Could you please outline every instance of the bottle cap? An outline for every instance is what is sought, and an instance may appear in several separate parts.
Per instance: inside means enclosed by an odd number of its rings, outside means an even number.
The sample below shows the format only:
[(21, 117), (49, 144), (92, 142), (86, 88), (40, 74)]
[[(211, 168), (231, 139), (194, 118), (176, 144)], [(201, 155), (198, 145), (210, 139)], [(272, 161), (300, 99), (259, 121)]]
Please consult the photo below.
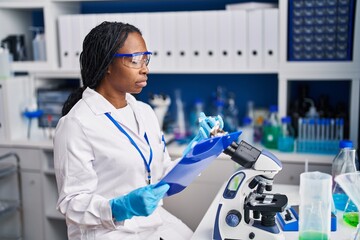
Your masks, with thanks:
[(252, 119), (249, 117), (244, 117), (243, 120), (243, 124), (244, 126), (249, 125), (252, 123)]
[(270, 112), (278, 112), (278, 106), (276, 105), (271, 105), (269, 109)]
[(350, 140), (341, 140), (339, 144), (339, 148), (353, 148), (353, 142)]
[(283, 117), (282, 116), (281, 121), (282, 123), (287, 124), (289, 123), (290, 125), (291, 121), (291, 117), (287, 116)]

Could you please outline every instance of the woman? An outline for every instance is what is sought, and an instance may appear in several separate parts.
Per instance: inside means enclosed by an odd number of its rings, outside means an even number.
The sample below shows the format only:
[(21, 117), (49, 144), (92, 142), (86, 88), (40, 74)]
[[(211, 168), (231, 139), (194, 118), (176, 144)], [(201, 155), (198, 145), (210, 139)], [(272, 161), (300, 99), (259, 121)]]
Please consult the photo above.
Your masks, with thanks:
[(84, 40), (80, 58), (83, 86), (71, 95), (63, 107), (63, 116), (58, 123), (54, 140), (54, 156), (56, 176), (59, 194), (57, 209), (65, 215), (68, 228), (68, 236), (70, 240), (79, 239), (182, 239), (187, 240), (191, 238), (192, 232), (187, 226), (160, 206), (161, 201), (169, 186), (165, 184), (157, 188), (153, 187), (173, 165), (168, 153), (154, 112), (150, 106), (135, 99), (131, 94), (140, 93), (147, 84), (148, 66), (151, 53), (147, 51), (145, 42), (137, 28), (128, 24), (113, 22), (104, 22), (91, 30)]

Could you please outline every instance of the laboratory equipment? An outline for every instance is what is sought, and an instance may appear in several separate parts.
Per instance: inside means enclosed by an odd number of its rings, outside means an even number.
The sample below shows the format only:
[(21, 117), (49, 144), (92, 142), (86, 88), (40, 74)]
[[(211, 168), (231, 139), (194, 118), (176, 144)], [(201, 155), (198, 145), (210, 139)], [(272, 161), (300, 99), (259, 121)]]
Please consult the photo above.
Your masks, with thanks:
[(149, 99), (150, 106), (151, 105), (154, 109), (154, 111), (157, 117), (159, 124), (161, 130), (163, 130), (163, 125), (165, 116), (171, 103), (171, 99), (168, 95), (164, 94), (152, 94)]
[(288, 61), (351, 61), (353, 56), (354, 27), (355, 9), (356, 0), (334, 1), (289, 1), (288, 21), (289, 25), (288, 34)]
[(249, 117), (244, 117), (242, 122), (242, 126), (241, 128), (242, 132), (241, 139), (245, 141), (250, 144), (253, 144), (254, 142), (254, 128), (252, 124), (252, 119)]
[(296, 143), (296, 152), (305, 152), (327, 154), (336, 154), (338, 150), (339, 141), (343, 140), (343, 133), (344, 119), (324, 118), (298, 118), (298, 137)]
[(316, 172), (305, 172), (300, 175), (300, 187), (299, 228), (299, 240), (312, 240), (314, 239), (325, 240), (330, 240), (331, 224), (331, 209), (332, 205), (331, 188), (331, 175), (325, 173), (314, 171)]
[[(261, 151), (246, 142), (242, 141), (240, 143), (234, 142), (223, 152), (231, 157), (231, 159), (241, 165), (240, 169), (231, 176), (228, 181), (222, 195), (217, 209), (213, 232), (213, 239), (217, 240), (232, 239), (279, 240), (285, 239), (282, 231), (275, 220), (277, 212), (283, 212), (287, 204), (288, 199), (286, 195), (280, 194), (265, 193), (264, 191), (271, 191), (274, 177), (282, 168), (282, 164), (273, 154), (266, 150)], [(238, 181), (238, 185), (233, 183)]]
[(35, 32), (35, 36), (33, 40), (32, 39), (33, 55), (33, 60), (36, 61), (46, 61), (46, 46), (44, 33), (41, 33), (42, 30), (43, 32), (43, 27), (30, 27), (30, 30)]
[[(354, 172), (352, 173), (347, 173), (339, 175), (335, 178), (335, 182), (337, 182), (357, 207), (359, 210), (360, 206), (360, 187), (359, 189), (360, 183), (360, 172)], [(357, 224), (357, 229), (355, 233), (354, 240), (360, 240), (360, 224)]]
[(187, 154), (195, 145), (196, 144), (202, 140), (206, 139), (210, 137), (213, 137), (220, 134), (221, 133), (225, 133), (222, 129), (224, 125), (224, 123), (221, 116), (217, 116), (213, 117), (212, 116), (208, 117), (202, 112), (201, 113), (200, 111), (198, 120), (199, 124), (198, 132), (197, 133), (190, 142), (187, 146), (183, 152), (183, 156), (187, 155)]
[(0, 80), (4, 80), (9, 79), (11, 75), (10, 60), (10, 54), (8, 49), (6, 48), (0, 47)]
[(278, 140), (278, 149), (279, 151), (288, 152), (293, 152), (294, 150), (294, 134), (295, 136), (294, 130), (291, 124), (291, 118), (287, 116), (288, 117), (283, 117), (281, 120), (281, 129)]
[(263, 129), (263, 145), (268, 148), (273, 149), (277, 149), (278, 147), (278, 139), (280, 131), (280, 123), (278, 115), (278, 106), (274, 105), (271, 105), (269, 109), (270, 114), (268, 119), (264, 122)]
[(348, 201), (348, 197), (345, 193), (343, 189), (334, 181), (335, 177), (339, 175), (344, 173), (355, 172), (356, 170), (355, 161), (356, 155), (356, 151), (353, 147), (352, 141), (348, 140), (342, 140), (339, 144), (339, 151), (333, 160), (332, 167), (332, 173), (333, 185), (332, 187), (333, 197), (336, 209), (343, 211), (345, 210), (346, 205)]
[(176, 139), (181, 141), (182, 140), (185, 138), (187, 133), (186, 134), (185, 116), (183, 102), (181, 98), (181, 92), (178, 88), (176, 91), (175, 89), (175, 94), (176, 114), (176, 125), (174, 130), (174, 134), (175, 138)]
[(1, 46), (6, 46), (7, 49), (8, 47), (10, 54), (11, 52), (12, 56), (13, 61), (23, 61), (27, 60), (25, 44), (25, 36), (21, 34), (17, 35), (10, 35), (1, 41)]
[(189, 120), (190, 134), (191, 137), (195, 137), (199, 130), (200, 124), (199, 125), (199, 120), (201, 112), (203, 112), (204, 108), (203, 110), (204, 105), (203, 100), (199, 98), (198, 98), (196, 99), (195, 99), (193, 108), (190, 114)]

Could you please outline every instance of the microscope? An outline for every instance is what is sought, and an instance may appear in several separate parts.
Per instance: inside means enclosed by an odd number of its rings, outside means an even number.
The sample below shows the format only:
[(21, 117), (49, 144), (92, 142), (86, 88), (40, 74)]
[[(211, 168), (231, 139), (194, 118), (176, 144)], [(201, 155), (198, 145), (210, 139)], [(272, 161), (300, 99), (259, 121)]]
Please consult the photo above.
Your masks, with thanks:
[(266, 193), (272, 190), (272, 186), (274, 177), (282, 168), (282, 164), (273, 154), (266, 150), (261, 151), (246, 142), (242, 141), (239, 143), (233, 142), (228, 148), (224, 150), (224, 153), (230, 156), (232, 160), (241, 165), (241, 166), (229, 179), (222, 195), (217, 209), (213, 232), (213, 239), (218, 240), (286, 240), (281, 230), (275, 220), (277, 212), (283, 212), (288, 203), (287, 195)]

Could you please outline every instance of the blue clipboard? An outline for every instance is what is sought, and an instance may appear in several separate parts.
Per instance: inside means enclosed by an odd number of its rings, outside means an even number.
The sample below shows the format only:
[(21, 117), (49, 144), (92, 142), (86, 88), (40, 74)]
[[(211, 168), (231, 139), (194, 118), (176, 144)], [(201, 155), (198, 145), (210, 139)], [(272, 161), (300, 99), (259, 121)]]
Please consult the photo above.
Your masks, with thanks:
[(211, 138), (201, 141), (194, 146), (191, 151), (180, 160), (163, 178), (160, 182), (156, 184), (156, 187), (165, 184), (169, 184), (170, 188), (165, 195), (165, 197), (173, 195), (178, 193), (185, 189), (202, 171), (228, 147), (231, 143), (237, 140), (241, 133), (241, 131), (237, 131), (239, 132), (234, 132), (227, 135), (216, 137)]

